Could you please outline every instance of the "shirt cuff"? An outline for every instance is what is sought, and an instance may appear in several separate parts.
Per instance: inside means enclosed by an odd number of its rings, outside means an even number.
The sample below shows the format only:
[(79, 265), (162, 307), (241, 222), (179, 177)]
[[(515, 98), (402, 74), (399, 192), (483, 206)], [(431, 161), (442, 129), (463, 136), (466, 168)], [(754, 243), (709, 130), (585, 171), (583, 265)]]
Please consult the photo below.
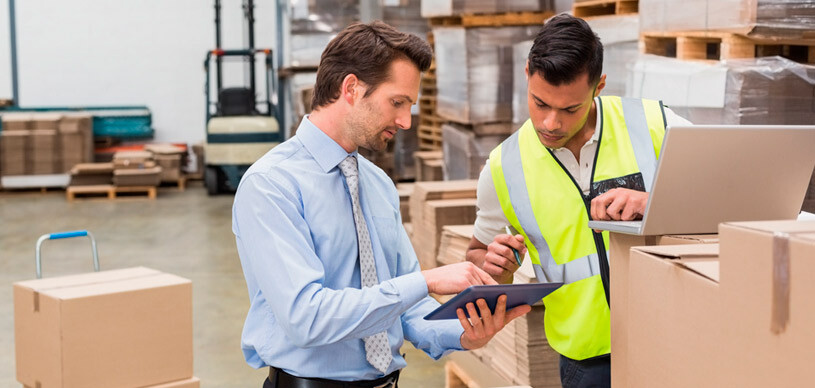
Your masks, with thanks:
[(394, 278), (389, 281), (395, 289), (400, 298), (401, 302), (406, 306), (413, 306), (425, 297), (428, 296), (428, 290), (425, 277), (418, 271)]
[(444, 349), (450, 349), (444, 352), (444, 356), (452, 351), (458, 351), (465, 350), (461, 344), (461, 337), (464, 332), (464, 329), (458, 320), (449, 320), (444, 323), (450, 324), (451, 326), (449, 330), (444, 331), (445, 334), (442, 334), (439, 339), (440, 346)]

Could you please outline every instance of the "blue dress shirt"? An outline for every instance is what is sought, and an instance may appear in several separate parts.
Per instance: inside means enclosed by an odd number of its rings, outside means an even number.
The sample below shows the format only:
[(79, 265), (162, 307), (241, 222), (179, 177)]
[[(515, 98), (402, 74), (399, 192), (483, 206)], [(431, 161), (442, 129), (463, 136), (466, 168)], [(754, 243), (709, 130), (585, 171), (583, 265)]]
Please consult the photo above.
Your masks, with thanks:
[(392, 182), (381, 169), (359, 155), (360, 199), (370, 234), (380, 285), (361, 289), (357, 239), (349, 191), (338, 164), (350, 154), (305, 117), (299, 126), (296, 136), (272, 149), (251, 166), (242, 179), (233, 204), (233, 229), (251, 303), (242, 334), (242, 347), (247, 363), (253, 367), (273, 366), (296, 376), (325, 378), (346, 381), (375, 379), (384, 375), (366, 361), (363, 338), (387, 329), (393, 360), (386, 373), (405, 367), (407, 363), (398, 352), (405, 338), (435, 359), (453, 350), (461, 350), (460, 337), (463, 331), (458, 321), (424, 321), (423, 317), (439, 305), (430, 297), (415, 254), (401, 222), (398, 194)]

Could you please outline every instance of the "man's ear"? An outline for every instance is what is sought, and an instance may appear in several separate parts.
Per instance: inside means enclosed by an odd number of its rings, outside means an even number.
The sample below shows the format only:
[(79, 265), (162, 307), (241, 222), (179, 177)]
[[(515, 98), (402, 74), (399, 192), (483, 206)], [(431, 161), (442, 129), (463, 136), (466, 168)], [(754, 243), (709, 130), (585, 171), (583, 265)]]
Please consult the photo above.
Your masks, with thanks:
[(606, 85), (606, 74), (602, 74), (600, 79), (596, 87), (593, 98), (599, 96), (601, 92)]
[(525, 72), (527, 83), (529, 80), (529, 60), (527, 59), (525, 66)]
[(354, 105), (356, 100), (362, 97), (362, 93), (364, 93), (364, 89), (361, 82), (355, 74), (349, 74), (345, 76), (342, 82), (340, 92), (340, 98), (350, 105)]

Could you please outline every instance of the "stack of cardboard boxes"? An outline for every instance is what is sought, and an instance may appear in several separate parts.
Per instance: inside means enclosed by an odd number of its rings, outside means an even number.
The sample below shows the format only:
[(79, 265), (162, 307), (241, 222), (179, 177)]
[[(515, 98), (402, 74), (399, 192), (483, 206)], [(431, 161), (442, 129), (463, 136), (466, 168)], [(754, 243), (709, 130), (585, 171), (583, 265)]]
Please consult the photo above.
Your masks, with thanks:
[(447, 225), (443, 226), (439, 244), (438, 253), (436, 261), (439, 266), (466, 261), (466, 255), (473, 233), (474, 226), (471, 223), (466, 225)]
[(125, 186), (159, 186), (161, 179), (162, 167), (157, 166), (153, 158), (153, 154), (147, 151), (119, 151), (114, 154), (113, 159), (114, 168), (113, 175), (113, 184), (120, 187)]
[(437, 266), (436, 261), (442, 228), (446, 225), (473, 224), (476, 214), (475, 210), (477, 181), (473, 180), (455, 181), (416, 182), (410, 201), (410, 217), (413, 231), (411, 237), (412, 243), (422, 269), (429, 269)]
[(200, 383), (193, 375), (192, 336), (192, 286), (189, 280), (173, 275), (142, 267), (18, 282), (14, 284), (14, 307), (17, 380), (27, 387), (198, 388)]
[[(631, 328), (628, 334), (629, 343), (626, 373), (628, 387), (751, 386), (807, 386), (811, 380), (808, 367), (812, 358), (812, 328), (815, 323), (815, 304), (810, 296), (815, 292), (815, 283), (812, 278), (815, 271), (815, 221), (765, 221), (726, 223), (719, 225), (719, 244), (632, 248), (629, 266), (629, 288), (623, 298), (630, 300), (627, 316), (621, 317)], [(612, 315), (623, 314), (612, 307)]]
[[(145, 150), (152, 153), (153, 159), (156, 163), (158, 167), (161, 167), (160, 182), (169, 182), (178, 183), (183, 180), (182, 170), (181, 167), (184, 162), (184, 157), (186, 153), (186, 148), (169, 144), (150, 144), (145, 146)], [(183, 183), (178, 185), (183, 187)]]
[(0, 152), (2, 156), (0, 172), (4, 176), (62, 174), (70, 170), (75, 164), (93, 161), (93, 151), (92, 120), (90, 115), (75, 113), (66, 114), (44, 113), (7, 113), (2, 116), (3, 130), (0, 134)]

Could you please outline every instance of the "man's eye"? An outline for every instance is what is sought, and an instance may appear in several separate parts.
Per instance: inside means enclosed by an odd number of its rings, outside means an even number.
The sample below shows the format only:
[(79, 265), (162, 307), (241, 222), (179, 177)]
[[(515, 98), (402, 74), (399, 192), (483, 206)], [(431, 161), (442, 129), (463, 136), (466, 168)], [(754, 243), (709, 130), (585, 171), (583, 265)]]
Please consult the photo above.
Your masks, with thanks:
[(575, 109), (573, 110), (567, 110), (567, 113), (572, 114), (576, 113), (579, 110)]
[(392, 103), (394, 106), (395, 107), (401, 107), (403, 105), (403, 101), (393, 100)]

